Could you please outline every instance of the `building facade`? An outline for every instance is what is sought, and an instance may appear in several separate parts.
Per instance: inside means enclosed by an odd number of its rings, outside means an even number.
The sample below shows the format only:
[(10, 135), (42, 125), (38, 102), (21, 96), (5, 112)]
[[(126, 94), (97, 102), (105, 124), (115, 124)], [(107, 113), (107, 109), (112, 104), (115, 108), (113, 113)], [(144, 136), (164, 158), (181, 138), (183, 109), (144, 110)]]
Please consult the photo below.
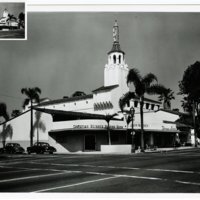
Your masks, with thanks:
[[(126, 120), (126, 116), (120, 112), (119, 103), (119, 99), (130, 90), (126, 83), (126, 79), (129, 69), (125, 59), (125, 52), (121, 50), (119, 39), (119, 28), (116, 20), (113, 29), (113, 42), (111, 50), (107, 53), (108, 60), (104, 68), (104, 85), (98, 88), (93, 90), (91, 94), (76, 97), (51, 100), (47, 99), (34, 107), (34, 113), (38, 112), (42, 112), (40, 120), (45, 124), (46, 130), (40, 132), (39, 137), (40, 141), (46, 141), (57, 148), (57, 152), (76, 152), (91, 151), (114, 152), (130, 152), (132, 143), (138, 148), (140, 145), (140, 117), (139, 98), (132, 99), (126, 107), (128, 111), (133, 106), (135, 110), (135, 117), (133, 125), (135, 135), (131, 134), (132, 124), (127, 125)], [(144, 125), (145, 135), (144, 133), (145, 146), (169, 147), (173, 146), (176, 135), (180, 133), (175, 122), (179, 117), (179, 113), (175, 112), (171, 112), (160, 109), (162, 103), (145, 97), (144, 108)], [(25, 148), (29, 145), (30, 135), (30, 112), (28, 108), (23, 114), (1, 125), (1, 132), (4, 132), (6, 126), (11, 125), (13, 132), (11, 137), (7, 136), (6, 141), (15, 141), (22, 144)], [(34, 140), (36, 141), (39, 134), (34, 134)], [(187, 143), (190, 139), (187, 133), (188, 136), (184, 139)], [(35, 131), (38, 130), (36, 125)], [(38, 119), (33, 122), (36, 123)]]

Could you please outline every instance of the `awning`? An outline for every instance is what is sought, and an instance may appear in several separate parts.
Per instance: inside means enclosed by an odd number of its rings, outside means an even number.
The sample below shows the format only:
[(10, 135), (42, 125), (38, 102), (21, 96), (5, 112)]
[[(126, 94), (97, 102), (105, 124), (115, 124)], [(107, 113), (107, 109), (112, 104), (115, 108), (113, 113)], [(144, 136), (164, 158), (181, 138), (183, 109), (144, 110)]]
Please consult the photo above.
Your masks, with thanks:
[[(58, 110), (50, 109), (40, 108), (34, 107), (33, 109), (37, 111), (38, 111), (50, 114), (52, 115), (54, 123), (56, 121), (67, 121), (72, 120), (89, 119), (98, 119), (107, 120), (105, 119), (109, 116), (107, 115), (96, 114), (80, 112), (68, 111)], [(111, 119), (112, 120), (123, 121), (123, 118), (115, 118), (118, 116), (116, 116)]]

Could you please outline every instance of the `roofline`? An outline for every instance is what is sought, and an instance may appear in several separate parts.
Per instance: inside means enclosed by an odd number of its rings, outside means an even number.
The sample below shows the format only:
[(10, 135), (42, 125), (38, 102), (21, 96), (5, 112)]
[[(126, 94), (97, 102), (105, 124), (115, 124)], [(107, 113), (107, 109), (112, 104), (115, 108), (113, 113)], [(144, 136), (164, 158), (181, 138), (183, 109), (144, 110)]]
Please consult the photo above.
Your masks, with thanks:
[(56, 104), (69, 102), (82, 100), (89, 99), (93, 98), (93, 94), (89, 94), (87, 95), (74, 97), (66, 98), (59, 99), (47, 101), (36, 105), (35, 107), (45, 106), (48, 105), (52, 105)]
[[(120, 86), (118, 85), (120, 84), (116, 84), (114, 85), (106, 86), (102, 86), (92, 91), (94, 93), (99, 92), (97, 91), (102, 91), (109, 90), (109, 91), (114, 89)], [(101, 90), (101, 88), (102, 88), (102, 89)]]
[(156, 112), (161, 111), (166, 112), (176, 115), (180, 116), (181, 115), (189, 115), (186, 113), (180, 112), (171, 110), (167, 110), (162, 108), (160, 109)]
[(18, 116), (8, 119), (10, 120), (5, 121), (2, 123), (0, 123), (0, 125), (6, 124), (6, 123), (15, 119), (29, 112), (30, 110), (30, 109), (26, 111), (22, 113), (21, 112)]

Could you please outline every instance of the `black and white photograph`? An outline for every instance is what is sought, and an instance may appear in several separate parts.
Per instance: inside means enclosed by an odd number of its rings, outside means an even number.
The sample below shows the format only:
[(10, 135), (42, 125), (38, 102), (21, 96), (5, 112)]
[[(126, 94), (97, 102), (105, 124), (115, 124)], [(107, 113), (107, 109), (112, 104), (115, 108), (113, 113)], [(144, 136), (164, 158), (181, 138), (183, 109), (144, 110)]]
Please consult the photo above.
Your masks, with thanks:
[[(0, 41), (0, 193), (85, 193), (138, 194), (189, 193), (196, 194), (200, 192), (200, 52), (200, 12), (175, 12), (115, 11), (109, 12), (67, 11), (41, 12), (31, 11), (27, 13), (28, 20), (26, 28), (26, 18), (19, 22), (19, 13), (24, 12), (19, 9), (13, 10), (8, 6), (0, 6), (2, 12), (0, 37), (8, 32), (21, 31), (27, 28), (27, 41)], [(6, 17), (14, 17), (7, 21)]]
[(24, 39), (26, 38), (25, 33), (26, 26), (25, 25), (25, 2), (0, 2), (0, 40), (19, 39)]

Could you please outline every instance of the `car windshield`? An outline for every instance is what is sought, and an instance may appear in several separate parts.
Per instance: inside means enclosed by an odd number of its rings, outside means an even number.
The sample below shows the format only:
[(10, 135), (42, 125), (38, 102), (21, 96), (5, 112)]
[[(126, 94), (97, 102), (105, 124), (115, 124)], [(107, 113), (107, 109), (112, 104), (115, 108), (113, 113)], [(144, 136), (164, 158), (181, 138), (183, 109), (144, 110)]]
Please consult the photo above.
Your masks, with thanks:
[(21, 146), (17, 143), (8, 143), (6, 146), (18, 147)]

